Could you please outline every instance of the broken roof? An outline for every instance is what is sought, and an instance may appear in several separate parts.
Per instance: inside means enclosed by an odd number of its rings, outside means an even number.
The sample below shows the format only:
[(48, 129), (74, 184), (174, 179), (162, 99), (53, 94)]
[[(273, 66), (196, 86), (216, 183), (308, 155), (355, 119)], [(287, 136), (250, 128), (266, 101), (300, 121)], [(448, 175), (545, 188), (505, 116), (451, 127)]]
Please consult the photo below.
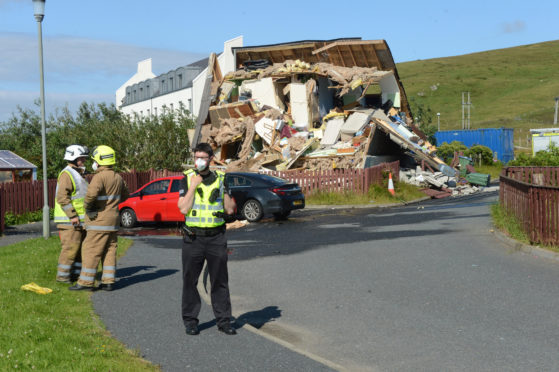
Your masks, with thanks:
[(33, 164), (12, 152), (8, 150), (0, 150), (0, 169), (5, 170), (28, 169), (35, 169), (38, 167)]
[(302, 60), (309, 63), (327, 62), (337, 66), (350, 67), (375, 67), (379, 70), (390, 70), (394, 72), (401, 94), (401, 109), (411, 118), (411, 113), (403, 85), (401, 83), (389, 46), (385, 40), (361, 40), (361, 38), (341, 38), (330, 40), (309, 40), (257, 46), (236, 47), (232, 48), (235, 55), (235, 65), (239, 66), (250, 60), (266, 59), (272, 63), (280, 63), (290, 60)]

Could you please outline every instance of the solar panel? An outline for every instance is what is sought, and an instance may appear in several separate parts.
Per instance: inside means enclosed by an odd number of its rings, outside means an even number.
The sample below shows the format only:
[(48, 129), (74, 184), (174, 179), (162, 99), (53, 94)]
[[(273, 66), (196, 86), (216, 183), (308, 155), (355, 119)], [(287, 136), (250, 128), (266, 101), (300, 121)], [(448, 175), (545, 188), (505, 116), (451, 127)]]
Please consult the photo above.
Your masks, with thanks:
[(0, 169), (23, 169), (36, 168), (38, 167), (28, 161), (8, 150), (0, 150)]

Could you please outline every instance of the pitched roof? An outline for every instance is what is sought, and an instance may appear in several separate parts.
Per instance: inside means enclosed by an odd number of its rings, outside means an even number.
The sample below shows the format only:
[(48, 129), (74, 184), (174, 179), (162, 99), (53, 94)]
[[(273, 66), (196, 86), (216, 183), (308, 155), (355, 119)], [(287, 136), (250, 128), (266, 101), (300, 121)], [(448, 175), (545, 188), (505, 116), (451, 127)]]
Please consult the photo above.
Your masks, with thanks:
[(0, 169), (24, 169), (36, 168), (38, 167), (26, 160), (12, 152), (8, 150), (0, 150)]

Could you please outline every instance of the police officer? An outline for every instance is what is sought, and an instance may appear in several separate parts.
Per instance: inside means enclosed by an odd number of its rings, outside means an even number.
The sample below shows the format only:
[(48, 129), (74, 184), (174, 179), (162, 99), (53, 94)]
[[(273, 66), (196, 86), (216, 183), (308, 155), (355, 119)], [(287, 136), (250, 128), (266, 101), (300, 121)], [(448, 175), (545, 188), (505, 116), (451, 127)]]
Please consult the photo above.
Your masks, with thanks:
[(57, 225), (62, 248), (59, 256), (56, 279), (58, 282), (69, 283), (75, 281), (80, 273), (81, 265), (81, 249), (82, 243), (86, 235), (86, 231), (83, 227), (85, 213), (84, 206), (84, 199), (88, 186), (88, 182), (84, 179), (85, 167), (85, 162), (89, 153), (87, 147), (79, 145), (70, 145), (65, 149), (64, 159), (69, 163), (59, 174), (57, 183), (56, 192), (54, 214), (54, 220)]
[(94, 284), (98, 263), (102, 260), (102, 273), (100, 289), (111, 291), (115, 282), (116, 266), (117, 234), (119, 227), (119, 219), (118, 204), (126, 200), (129, 195), (128, 189), (122, 178), (111, 167), (116, 163), (115, 152), (110, 146), (101, 145), (95, 148), (91, 154), (94, 161), (92, 168), (96, 172), (89, 186), (84, 200), (85, 214), (85, 223), (87, 235), (82, 248), (82, 267), (78, 282), (69, 290), (92, 290)]
[(231, 306), (228, 282), (227, 255), (227, 243), (225, 235), (225, 225), (224, 214), (232, 215), (236, 207), (233, 199), (225, 192), (224, 181), (224, 173), (220, 171), (210, 171), (209, 166), (213, 158), (213, 151), (210, 145), (206, 143), (201, 143), (193, 150), (196, 169), (186, 171), (179, 192), (178, 208), (185, 216), (185, 233), (183, 237), (182, 255), (183, 275), (182, 310), (183, 321), (188, 335), (199, 335), (198, 318), (201, 306), (200, 296), (196, 286), (205, 260), (208, 266), (211, 286), (211, 302), (219, 331), (229, 335), (235, 335), (236, 331), (231, 325)]

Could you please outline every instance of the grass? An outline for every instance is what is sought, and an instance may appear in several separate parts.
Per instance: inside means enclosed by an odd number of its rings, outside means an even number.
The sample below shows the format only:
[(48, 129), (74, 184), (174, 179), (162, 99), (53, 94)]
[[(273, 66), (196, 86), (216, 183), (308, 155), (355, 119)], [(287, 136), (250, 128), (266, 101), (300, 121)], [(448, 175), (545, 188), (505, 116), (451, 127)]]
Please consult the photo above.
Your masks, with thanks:
[(432, 124), (437, 124), (436, 112), (440, 112), (440, 130), (450, 130), (461, 129), (462, 111), (462, 92), (470, 92), (472, 104), (471, 109), (471, 129), (507, 127), (514, 128), (515, 145), (529, 147), (527, 143), (530, 128), (540, 128), (552, 126), (554, 114), (554, 99), (559, 91), (559, 70), (556, 63), (559, 58), (559, 40), (458, 56), (398, 63), (397, 68), (408, 98), (431, 108), (433, 112)]
[(504, 232), (508, 236), (512, 238), (525, 244), (530, 244), (529, 237), (527, 233), (523, 230), (521, 225), (517, 218), (514, 215), (514, 213), (509, 213), (498, 203), (496, 203), (491, 206), (491, 214), (495, 227)]
[[(112, 338), (93, 309), (89, 293), (68, 291), (68, 285), (55, 282), (57, 261), (60, 248), (59, 237), (52, 237), (46, 240), (37, 238), (0, 248), (0, 260), (2, 267), (0, 278), (0, 353), (0, 370), (83, 371), (159, 371), (157, 367), (142, 359), (134, 352), (126, 349), (124, 345)], [(53, 293), (42, 295), (20, 289), (21, 285), (34, 282), (43, 287), (51, 288)], [(121, 256), (132, 243), (132, 240), (119, 238), (118, 256)]]
[(492, 182), (493, 181), (498, 180), (503, 166), (500, 162), (498, 165), (474, 165), (476, 172), (486, 174), (490, 174)]
[(393, 196), (389, 193), (386, 180), (382, 185), (372, 185), (367, 194), (358, 194), (347, 192), (342, 193), (330, 192), (318, 192), (305, 197), (306, 204), (313, 205), (374, 205), (407, 202), (418, 199), (426, 196), (416, 187), (402, 182), (394, 181), (395, 196)]

